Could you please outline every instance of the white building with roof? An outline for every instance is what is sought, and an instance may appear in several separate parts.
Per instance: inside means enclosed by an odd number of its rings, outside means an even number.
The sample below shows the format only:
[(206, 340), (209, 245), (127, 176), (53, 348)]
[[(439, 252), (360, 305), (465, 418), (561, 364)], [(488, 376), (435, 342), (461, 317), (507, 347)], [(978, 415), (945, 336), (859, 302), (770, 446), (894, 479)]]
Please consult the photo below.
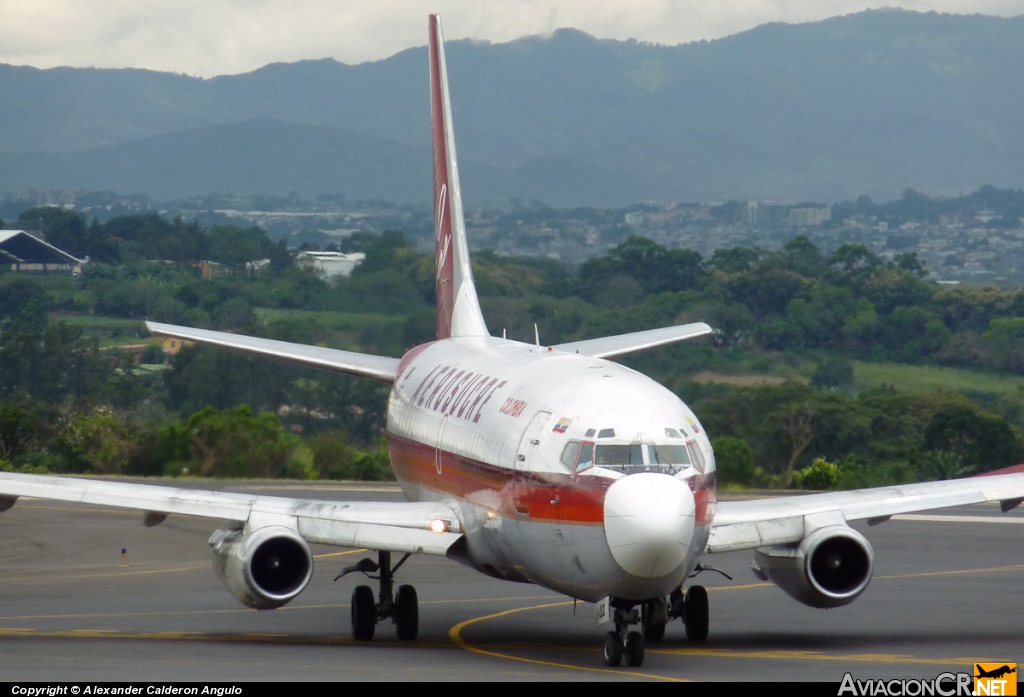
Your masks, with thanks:
[(297, 263), (322, 270), (327, 278), (342, 276), (347, 277), (365, 258), (365, 253), (345, 253), (329, 251), (300, 251), (297, 256)]
[(27, 232), (19, 230), (0, 230), (0, 269), (21, 273), (68, 273), (76, 275), (81, 273), (82, 261)]

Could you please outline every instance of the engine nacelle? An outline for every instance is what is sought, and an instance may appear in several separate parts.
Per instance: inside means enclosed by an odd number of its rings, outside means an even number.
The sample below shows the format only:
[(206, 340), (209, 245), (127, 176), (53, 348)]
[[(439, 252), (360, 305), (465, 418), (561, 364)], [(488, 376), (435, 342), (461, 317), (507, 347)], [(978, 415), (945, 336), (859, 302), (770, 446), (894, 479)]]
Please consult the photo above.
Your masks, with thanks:
[(873, 551), (867, 539), (847, 525), (830, 525), (815, 530), (797, 545), (780, 545), (756, 549), (752, 569), (763, 580), (769, 580), (799, 602), (815, 608), (832, 608), (845, 605), (856, 599), (867, 587), (873, 575)]
[(249, 532), (218, 530), (211, 537), (209, 542), (213, 550), (215, 570), (232, 594), (245, 605), (259, 610), (280, 608), (298, 595), (311, 580), (313, 569), (313, 558), (306, 542), (295, 530), (281, 526), (267, 526)]

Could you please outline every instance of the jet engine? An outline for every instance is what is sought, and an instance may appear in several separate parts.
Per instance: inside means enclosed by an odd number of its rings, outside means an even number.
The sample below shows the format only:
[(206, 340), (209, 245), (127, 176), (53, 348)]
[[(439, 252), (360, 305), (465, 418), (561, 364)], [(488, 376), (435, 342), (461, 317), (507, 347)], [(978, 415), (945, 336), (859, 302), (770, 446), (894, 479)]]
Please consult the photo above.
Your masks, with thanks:
[(769, 580), (799, 602), (815, 608), (832, 608), (845, 605), (853, 601), (865, 590), (873, 575), (873, 551), (868, 541), (861, 534), (845, 525), (830, 525), (815, 530), (796, 545), (779, 545), (756, 549), (752, 569), (761, 580)]
[(306, 542), (295, 530), (281, 526), (266, 526), (247, 533), (241, 530), (217, 530), (208, 541), (213, 549), (215, 570), (232, 594), (242, 603), (257, 610), (274, 609), (283, 606), (295, 597), (305, 588), (312, 576), (313, 558)]

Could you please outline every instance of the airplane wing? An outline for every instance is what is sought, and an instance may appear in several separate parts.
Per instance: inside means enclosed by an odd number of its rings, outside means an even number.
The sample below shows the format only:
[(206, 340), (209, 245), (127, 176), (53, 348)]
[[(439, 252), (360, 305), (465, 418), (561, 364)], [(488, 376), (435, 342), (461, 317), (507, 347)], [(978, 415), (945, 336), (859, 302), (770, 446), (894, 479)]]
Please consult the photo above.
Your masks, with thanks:
[(714, 330), (708, 325), (701, 322), (630, 333), (556, 345), (552, 347), (557, 350), (585, 355), (598, 358), (608, 358), (641, 351), (710, 334)]
[(867, 520), (871, 525), (884, 522), (894, 515), (968, 504), (999, 501), (1004, 513), (1024, 501), (1024, 473), (892, 486), (880, 488), (745, 501), (718, 502), (707, 552), (717, 553), (799, 542), (813, 530), (827, 524), (841, 524), (855, 520)]
[(389, 384), (394, 382), (398, 369), (399, 359), (261, 338), (146, 321), (146, 327), (151, 333), (279, 359), (299, 364), (365, 378)]
[(307, 542), (349, 547), (362, 547), (379, 551), (419, 553), (443, 556), (461, 536), (461, 526), (454, 504), (443, 502), (358, 502), (324, 501), (167, 487), (163, 486), (65, 477), (0, 472), (0, 511), (10, 508), (18, 497), (26, 497), (75, 502), (139, 510), (145, 513), (144, 523), (151, 526), (162, 522), (168, 513), (219, 519), (257, 525), (284, 523), (295, 529)]

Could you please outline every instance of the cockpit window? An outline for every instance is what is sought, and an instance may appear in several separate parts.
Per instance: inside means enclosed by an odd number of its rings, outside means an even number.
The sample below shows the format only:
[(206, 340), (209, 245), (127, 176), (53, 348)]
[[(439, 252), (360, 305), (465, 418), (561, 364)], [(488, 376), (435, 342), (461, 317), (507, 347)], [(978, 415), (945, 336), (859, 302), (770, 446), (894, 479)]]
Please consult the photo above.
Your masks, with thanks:
[(585, 433), (585, 437), (589, 438), (593, 437), (596, 433), (596, 429), (588, 429)]
[(575, 465), (580, 443), (581, 441), (571, 440), (565, 446), (561, 455), (560, 460), (565, 467), (571, 471)]
[(679, 432), (675, 429), (669, 428), (665, 428), (665, 433), (666, 437), (673, 438), (680, 438), (682, 437)]
[(579, 473), (592, 468), (594, 464), (594, 447), (593, 443), (583, 442), (580, 449), (575, 471)]
[(596, 464), (599, 466), (632, 465), (643, 465), (642, 445), (638, 444), (631, 445), (596, 445)]
[(614, 428), (608, 428), (604, 429), (601, 429), (598, 434), (598, 438), (611, 438), (615, 437), (615, 432)]
[(671, 465), (690, 465), (691, 461), (687, 449), (684, 445), (648, 445), (649, 460), (650, 464)]
[(691, 441), (686, 445), (691, 455), (694, 464), (698, 471), (703, 473), (705, 470), (705, 460), (703, 452), (695, 442)]

